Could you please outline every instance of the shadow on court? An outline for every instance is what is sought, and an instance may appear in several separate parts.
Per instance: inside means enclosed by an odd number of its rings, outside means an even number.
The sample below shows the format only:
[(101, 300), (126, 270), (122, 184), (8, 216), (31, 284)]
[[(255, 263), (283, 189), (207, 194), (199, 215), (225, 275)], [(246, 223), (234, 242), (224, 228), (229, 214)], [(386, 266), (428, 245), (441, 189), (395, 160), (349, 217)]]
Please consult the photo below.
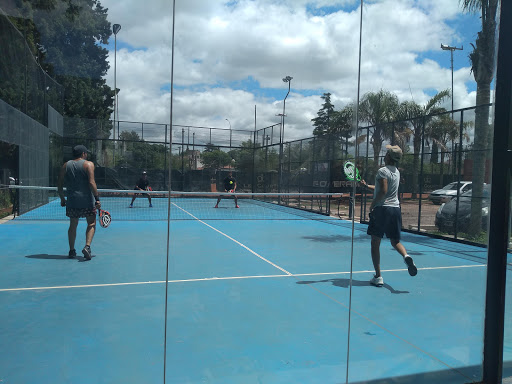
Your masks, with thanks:
[[(327, 283), (332, 283), (333, 286), (344, 288), (349, 288), (350, 284), (350, 279), (337, 278), (335, 279), (329, 279), (314, 281), (298, 281), (297, 284), (306, 284)], [(352, 287), (366, 287), (370, 286), (376, 289), (379, 289), (371, 285), (369, 281), (354, 280), (353, 278), (352, 283)], [(387, 289), (393, 294), (398, 294), (409, 293), (409, 291), (402, 291), (396, 290), (388, 284), (384, 283), (382, 287)]]
[[(32, 255), (28, 255), (24, 257), (32, 259), (54, 260), (65, 260), (83, 262), (89, 261), (82, 256), (78, 255), (73, 258), (70, 258), (66, 255), (60, 255), (40, 254), (36, 254)], [(92, 255), (92, 259), (96, 256)]]
[[(313, 236), (302, 236), (303, 239), (310, 240), (316, 242), (328, 243), (341, 242), (350, 242), (352, 238), (350, 235), (317, 235)], [(354, 238), (362, 237), (363, 236), (369, 239), (369, 238), (365, 233), (364, 235), (354, 236)]]

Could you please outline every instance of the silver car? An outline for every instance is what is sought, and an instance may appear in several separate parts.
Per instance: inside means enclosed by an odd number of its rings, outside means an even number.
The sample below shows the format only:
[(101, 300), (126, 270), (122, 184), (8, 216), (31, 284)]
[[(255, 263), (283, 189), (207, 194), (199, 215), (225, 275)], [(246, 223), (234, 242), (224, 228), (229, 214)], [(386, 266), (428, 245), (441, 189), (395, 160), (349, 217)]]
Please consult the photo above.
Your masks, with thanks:
[[(457, 188), (458, 182), (453, 182), (440, 189), (436, 190), (431, 193), (428, 198), (431, 201), (435, 204), (445, 203), (457, 196)], [(461, 195), (466, 192), (471, 190), (472, 186), (472, 181), (461, 181), (460, 184), (459, 194)]]

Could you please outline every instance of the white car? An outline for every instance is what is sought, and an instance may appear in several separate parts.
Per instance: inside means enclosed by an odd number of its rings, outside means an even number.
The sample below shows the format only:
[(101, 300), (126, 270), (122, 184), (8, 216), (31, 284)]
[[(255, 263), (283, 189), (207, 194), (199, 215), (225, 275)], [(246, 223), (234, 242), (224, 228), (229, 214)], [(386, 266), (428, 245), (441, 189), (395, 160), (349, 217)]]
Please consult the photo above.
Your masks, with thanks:
[[(435, 204), (447, 203), (449, 201), (453, 198), (457, 196), (457, 188), (458, 182), (453, 182), (440, 189), (436, 190), (431, 193), (428, 198), (431, 201)], [(460, 183), (459, 194), (461, 195), (465, 192), (472, 190), (472, 181), (461, 181)]]

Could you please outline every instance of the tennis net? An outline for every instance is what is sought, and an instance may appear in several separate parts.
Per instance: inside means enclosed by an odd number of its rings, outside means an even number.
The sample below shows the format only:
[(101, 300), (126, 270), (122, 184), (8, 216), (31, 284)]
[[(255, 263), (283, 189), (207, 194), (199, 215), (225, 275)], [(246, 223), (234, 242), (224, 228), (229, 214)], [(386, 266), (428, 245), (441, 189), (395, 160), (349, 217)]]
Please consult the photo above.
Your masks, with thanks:
[[(318, 193), (242, 193), (160, 191), (98, 189), (102, 208), (111, 214), (113, 221), (122, 220), (133, 221), (170, 220), (309, 220), (313, 219), (324, 220), (337, 220), (336, 211), (343, 196), (339, 194)], [(9, 190), (15, 220), (67, 220), (65, 208), (61, 206), (59, 195), (56, 187), (19, 186), (10, 186)]]

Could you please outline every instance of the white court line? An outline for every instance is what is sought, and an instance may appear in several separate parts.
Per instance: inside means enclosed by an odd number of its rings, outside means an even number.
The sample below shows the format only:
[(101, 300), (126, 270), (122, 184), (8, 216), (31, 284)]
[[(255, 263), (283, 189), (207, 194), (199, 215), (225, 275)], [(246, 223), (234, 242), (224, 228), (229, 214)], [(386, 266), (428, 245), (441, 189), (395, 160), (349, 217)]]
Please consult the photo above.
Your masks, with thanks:
[(292, 274), (279, 266), (260, 255), (245, 245), (219, 230), (203, 221), (196, 217), (194, 215), (180, 207), (174, 203), (171, 204), (175, 206), (201, 223), (207, 226), (215, 231), (231, 240), (242, 247), (261, 259), (270, 264), (276, 268), (287, 274), (291, 276)]
[[(275, 275), (234, 276), (226, 277), (215, 277), (191, 279), (169, 280), (169, 284), (178, 283), (209, 281), (228, 280), (258, 279), (265, 278), (297, 277), (306, 276), (314, 276), (337, 275), (350, 274), (350, 272), (327, 272), (317, 273), (297, 274)], [(141, 285), (156, 284), (165, 284), (167, 281), (147, 281), (145, 282), (111, 283), (99, 284), (62, 286), (40, 287), (8, 288), (4, 289), (0, 289), (0, 292), (24, 291), (37, 290), (68, 289), (73, 288), (111, 287), (116, 286)], [(462, 265), (460, 266), (430, 267), (422, 268), (418, 268), (418, 270), (429, 270), (450, 269), (484, 267), (486, 265)], [(382, 270), (382, 272), (398, 272), (407, 271), (407, 269), (392, 269), (388, 270)], [(372, 270), (366, 271), (356, 271), (352, 274), (372, 273), (375, 272)]]

